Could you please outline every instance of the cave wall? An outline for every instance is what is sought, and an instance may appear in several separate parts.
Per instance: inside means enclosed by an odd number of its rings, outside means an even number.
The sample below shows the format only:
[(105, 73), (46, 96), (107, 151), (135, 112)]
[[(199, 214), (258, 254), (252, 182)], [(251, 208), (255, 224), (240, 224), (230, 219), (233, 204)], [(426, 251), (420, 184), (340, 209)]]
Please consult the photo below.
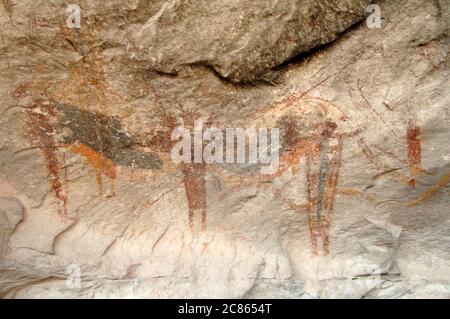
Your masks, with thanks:
[[(66, 9), (71, 1), (1, 0), (0, 13), (0, 296), (7, 298), (132, 298), (397, 298), (450, 297), (450, 246), (449, 183), (450, 179), (449, 112), (449, 1), (389, 0), (376, 2), (381, 8), (381, 28), (369, 28), (366, 22), (368, 1), (359, 0), (218, 1), (189, 1), (177, 0), (81, 1), (81, 28), (69, 28)], [(192, 128), (195, 120), (218, 129), (264, 127), (281, 129), (280, 165), (276, 174), (262, 175), (258, 164), (175, 164), (171, 157), (171, 132), (178, 126)]]

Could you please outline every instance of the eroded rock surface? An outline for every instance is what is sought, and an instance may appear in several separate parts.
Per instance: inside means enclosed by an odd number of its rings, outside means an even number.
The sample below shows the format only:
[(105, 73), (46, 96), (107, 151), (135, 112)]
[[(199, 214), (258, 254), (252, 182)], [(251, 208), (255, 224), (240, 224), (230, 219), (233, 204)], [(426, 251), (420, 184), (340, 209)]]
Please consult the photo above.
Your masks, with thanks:
[(0, 197), (0, 221), (1, 219), (0, 228), (0, 256), (4, 256), (7, 252), (8, 246), (8, 242), (9, 238), (14, 231), (17, 226), (23, 218), (24, 212), (24, 208), (20, 202), (16, 198), (10, 197)]
[(339, 34), (362, 19), (366, 14), (366, 10), (369, 0), (322, 0), (314, 1), (292, 0), (272, 2), (268, 1), (247, 1), (241, 0), (225, 1), (194, 1), (174, 0), (165, 2), (157, 14), (152, 16), (137, 33), (134, 39), (135, 51), (138, 59), (145, 62), (152, 68), (159, 71), (173, 74), (184, 65), (197, 64), (209, 65), (222, 76), (237, 82), (248, 82), (273, 77), (269, 72), (275, 67), (299, 54), (336, 39)]
[[(381, 0), (382, 28), (370, 30), (364, 21), (347, 30), (365, 15), (366, 1), (118, 1), (99, 2), (80, 1), (82, 16), (81, 30), (67, 28), (66, 1), (0, 1), (0, 296), (7, 298), (73, 297), (78, 298), (211, 298), (323, 298), (327, 297), (364, 298), (450, 297), (450, 225), (449, 206), (450, 156), (448, 123), (450, 94), (449, 75), (449, 1), (409, 0)], [(190, 128), (196, 119), (216, 128), (279, 127), (282, 147), (279, 172), (271, 176), (261, 175), (258, 165), (228, 164), (175, 164), (170, 157), (172, 131), (181, 125)], [(283, 63), (304, 50), (308, 55)], [(271, 85), (255, 79), (268, 79)], [(271, 73), (276, 65), (276, 80)]]

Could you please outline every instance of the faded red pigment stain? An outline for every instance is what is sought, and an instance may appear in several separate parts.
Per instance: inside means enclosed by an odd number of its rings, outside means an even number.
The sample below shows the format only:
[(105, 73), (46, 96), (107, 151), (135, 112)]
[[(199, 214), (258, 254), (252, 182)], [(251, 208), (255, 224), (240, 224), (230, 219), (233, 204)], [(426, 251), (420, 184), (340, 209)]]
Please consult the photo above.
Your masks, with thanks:
[(19, 99), (23, 98), (27, 96), (29, 91), (32, 84), (31, 82), (26, 82), (26, 83), (19, 85), (15, 90), (14, 89), (13, 96), (15, 99)]
[(194, 213), (199, 210), (201, 214), (201, 230), (204, 231), (206, 230), (207, 218), (207, 213), (206, 209), (207, 205), (206, 196), (206, 184), (205, 180), (206, 170), (206, 164), (203, 163), (199, 164), (183, 164), (182, 168), (183, 176), (183, 181), (185, 188), (189, 209), (189, 225), (192, 230), (194, 227)]
[[(194, 231), (194, 219), (196, 211), (201, 213), (201, 220), (200, 231), (206, 231), (207, 225), (207, 201), (206, 178), (206, 173), (207, 165), (204, 163), (183, 163), (181, 166), (181, 171), (183, 175), (183, 183), (185, 190), (188, 207), (188, 223), (191, 230)], [(158, 95), (152, 90), (157, 98), (157, 107), (163, 124), (166, 129), (155, 133), (150, 141), (148, 146), (155, 150), (169, 154), (176, 142), (171, 140), (171, 134), (178, 126), (178, 122), (175, 116), (164, 108), (164, 106), (160, 103)], [(185, 126), (192, 129), (194, 126), (195, 113), (184, 111), (180, 105), (182, 112), (182, 118)]]
[[(183, 178), (189, 209), (189, 225), (192, 231), (194, 228), (194, 215), (196, 211), (200, 211), (201, 215), (201, 231), (206, 231), (207, 221), (207, 202), (206, 179), (206, 171), (207, 165), (204, 163), (194, 163), (193, 158), (191, 163), (182, 165)], [(183, 112), (183, 120), (186, 126), (191, 129), (192, 133), (194, 126), (194, 119), (199, 115), (189, 112)], [(206, 123), (207, 127), (211, 125), (209, 119)], [(194, 153), (192, 149), (192, 157)], [(202, 154), (203, 152), (203, 146), (202, 147)]]
[(31, 109), (28, 113), (29, 115), (30, 133), (35, 144), (35, 146), (41, 149), (46, 162), (46, 167), (49, 174), (53, 192), (60, 206), (63, 206), (57, 211), (62, 217), (67, 218), (67, 207), (68, 197), (63, 190), (63, 186), (62, 186), (58, 155), (55, 150), (57, 146), (57, 143), (55, 137), (56, 132), (52, 124), (52, 120), (56, 115), (54, 110), (49, 103), (45, 103), (41, 100), (37, 100), (33, 105)]
[[(416, 125), (412, 120), (408, 124), (406, 138), (407, 142), (408, 156), (408, 160), (412, 176), (415, 176), (422, 171), (421, 167), (422, 151), (421, 141), (420, 134), (421, 136), (421, 131), (420, 127)], [(410, 181), (410, 186), (415, 186), (417, 181), (413, 177)]]
[(292, 173), (296, 176), (299, 172), (299, 165), (300, 159), (302, 154), (303, 144), (298, 137), (297, 126), (298, 125), (295, 120), (289, 117), (284, 123), (283, 138), (286, 148), (285, 152), (281, 156), (279, 169), (275, 176), (280, 176), (285, 173), (288, 169), (292, 169)]

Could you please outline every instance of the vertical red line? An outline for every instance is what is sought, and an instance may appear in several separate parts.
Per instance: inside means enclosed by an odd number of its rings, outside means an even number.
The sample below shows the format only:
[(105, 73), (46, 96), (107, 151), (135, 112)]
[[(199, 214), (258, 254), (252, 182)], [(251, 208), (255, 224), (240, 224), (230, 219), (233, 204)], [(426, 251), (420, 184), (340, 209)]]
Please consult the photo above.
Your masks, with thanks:
[(38, 101), (34, 106), (34, 108), (40, 107), (40, 113), (30, 113), (31, 127), (31, 132), (35, 139), (35, 141), (42, 150), (46, 163), (47, 170), (50, 176), (52, 189), (59, 204), (63, 206), (63, 211), (59, 210), (59, 213), (63, 215), (63, 217), (67, 217), (67, 196), (64, 194), (61, 179), (59, 168), (59, 162), (57, 154), (55, 151), (56, 143), (54, 135), (55, 135), (55, 131), (52, 125), (50, 116), (54, 115), (51, 109), (40, 101)]
[[(417, 174), (420, 170), (421, 165), (422, 149), (420, 135), (421, 135), (421, 131), (420, 127), (415, 124), (413, 121), (408, 124), (406, 137), (407, 141), (408, 155), (408, 161), (410, 166), (411, 172), (413, 176)], [(411, 178), (410, 185), (415, 186), (416, 180)]]

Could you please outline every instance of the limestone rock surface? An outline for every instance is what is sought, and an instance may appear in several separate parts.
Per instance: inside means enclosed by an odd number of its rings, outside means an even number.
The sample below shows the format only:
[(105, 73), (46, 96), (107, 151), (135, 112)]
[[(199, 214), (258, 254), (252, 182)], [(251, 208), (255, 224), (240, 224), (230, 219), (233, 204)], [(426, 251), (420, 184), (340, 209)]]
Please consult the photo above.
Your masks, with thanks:
[[(375, 1), (381, 8), (381, 28), (369, 29), (365, 21), (367, 1), (352, 0), (220, 1), (143, 0), (81, 1), (81, 29), (68, 28), (66, 10), (71, 0), (1, 0), (0, 9), (0, 296), (4, 298), (345, 298), (450, 298), (450, 159), (449, 2), (445, 0), (395, 0)], [(195, 119), (218, 129), (259, 127), (280, 128), (281, 145), (279, 173), (262, 176), (259, 165), (235, 164), (176, 164), (171, 158), (171, 134), (176, 126), (192, 127)]]
[(198, 64), (209, 65), (222, 76), (238, 82), (247, 82), (269, 77), (271, 69), (301, 53), (336, 39), (339, 34), (365, 17), (368, 0), (326, 0), (310, 1), (298, 0), (276, 1), (246, 1), (242, 0), (224, 1), (218, 0), (208, 1), (196, 1), (174, 0), (165, 2), (159, 11), (147, 21), (137, 33), (134, 41), (138, 57), (148, 63), (149, 67), (165, 73), (175, 73), (183, 65)]

